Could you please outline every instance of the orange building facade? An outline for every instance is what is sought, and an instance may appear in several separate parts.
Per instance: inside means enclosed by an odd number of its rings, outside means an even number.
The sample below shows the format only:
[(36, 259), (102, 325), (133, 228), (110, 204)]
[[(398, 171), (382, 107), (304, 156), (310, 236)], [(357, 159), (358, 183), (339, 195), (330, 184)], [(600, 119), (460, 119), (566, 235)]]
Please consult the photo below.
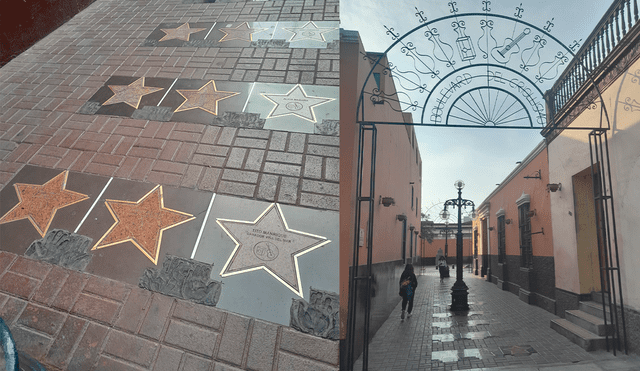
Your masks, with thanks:
[[(361, 222), (357, 233), (355, 228), (357, 162), (359, 150), (358, 139), (359, 128), (356, 122), (356, 108), (360, 92), (379, 54), (366, 52), (357, 32), (341, 30), (340, 119), (340, 265), (341, 341), (344, 346), (348, 314), (349, 286), (354, 266), (358, 264), (358, 276), (372, 276), (370, 293), (371, 303), (369, 337), (372, 337), (401, 299), (398, 295), (398, 283), (405, 263), (420, 263), (420, 205), (421, 201), (422, 163), (415, 132), (412, 126), (398, 125), (377, 125), (375, 177), (375, 190), (372, 195), (374, 220), (372, 234), (368, 229), (368, 202), (363, 202)], [(367, 114), (382, 122), (411, 123), (411, 116), (390, 108), (388, 102), (375, 104), (365, 97), (364, 103)], [(363, 344), (364, 319), (366, 315), (363, 304), (367, 293), (366, 280), (358, 280), (355, 315), (356, 331), (355, 355), (360, 354)], [(381, 71), (382, 67), (378, 66), (366, 84), (378, 84), (378, 88), (390, 94), (395, 91), (392, 78)], [(371, 167), (371, 140), (364, 138), (363, 195), (369, 195)], [(370, 251), (372, 260), (371, 272), (367, 271), (366, 259)], [(354, 262), (354, 248), (358, 249), (358, 262)], [(371, 236), (372, 248), (369, 252), (367, 236)], [(343, 345), (340, 354), (347, 354)]]
[(475, 273), (485, 276), (500, 288), (514, 293), (527, 303), (537, 305), (555, 314), (555, 271), (550, 201), (548, 159), (546, 142), (542, 141), (477, 208), (478, 215), (473, 224), (472, 237), (474, 249), (478, 251), (474, 258)]

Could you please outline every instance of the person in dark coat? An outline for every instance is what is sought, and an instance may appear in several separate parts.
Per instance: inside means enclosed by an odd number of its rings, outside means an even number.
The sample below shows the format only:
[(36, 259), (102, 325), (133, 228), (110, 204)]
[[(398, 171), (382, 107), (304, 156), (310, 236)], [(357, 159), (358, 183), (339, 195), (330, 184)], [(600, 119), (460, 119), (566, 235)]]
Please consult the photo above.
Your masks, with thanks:
[(401, 319), (404, 320), (405, 316), (405, 308), (407, 311), (408, 317), (411, 317), (413, 307), (413, 303), (415, 291), (418, 285), (417, 279), (414, 273), (414, 269), (412, 264), (407, 264), (400, 278), (400, 296), (402, 296), (402, 306)]

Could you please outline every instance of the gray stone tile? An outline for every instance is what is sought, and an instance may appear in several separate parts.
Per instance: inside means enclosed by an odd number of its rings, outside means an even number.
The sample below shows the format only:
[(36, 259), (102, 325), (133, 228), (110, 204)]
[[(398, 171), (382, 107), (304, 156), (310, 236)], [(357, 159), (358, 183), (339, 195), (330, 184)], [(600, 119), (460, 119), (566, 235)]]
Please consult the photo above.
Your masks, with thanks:
[(327, 180), (334, 181), (339, 181), (339, 159), (329, 158), (327, 158), (326, 161), (325, 173), (325, 177)]
[(244, 168), (244, 169), (248, 170), (252, 170), (259, 171), (262, 167), (264, 156), (265, 151), (257, 149), (250, 149)]
[(238, 170), (228, 169), (224, 169), (222, 179), (247, 183), (257, 183), (258, 175), (259, 173), (255, 172)]
[(244, 160), (248, 149), (242, 148), (232, 148), (226, 163), (226, 168), (232, 168), (241, 169), (243, 166)]
[(301, 166), (295, 165), (284, 164), (280, 163), (266, 162), (263, 171), (267, 173), (271, 173), (275, 174), (293, 176), (300, 176)]
[(259, 184), (258, 194), (258, 198), (271, 201), (275, 200), (276, 193), (278, 182), (279, 177), (275, 175), (267, 174), (262, 174)]
[(338, 196), (339, 194), (339, 183), (333, 183), (317, 181), (310, 180), (304, 179), (302, 185), (302, 192), (308, 192)]
[(282, 177), (279, 191), (277, 201), (283, 203), (296, 204), (299, 183), (297, 178)]
[[(322, 169), (323, 161), (322, 157), (306, 155), (304, 163), (304, 178), (322, 179)], [(333, 180), (332, 178), (328, 180)]]
[(273, 131), (272, 134), (269, 146), (269, 150), (283, 151), (286, 149), (285, 148), (287, 141), (288, 134), (286, 132), (280, 131)]
[(303, 158), (302, 154), (292, 153), (279, 152), (269, 151), (267, 154), (267, 161), (278, 162), (288, 163), (293, 164), (298, 164), (298, 165), (302, 164), (302, 158)]

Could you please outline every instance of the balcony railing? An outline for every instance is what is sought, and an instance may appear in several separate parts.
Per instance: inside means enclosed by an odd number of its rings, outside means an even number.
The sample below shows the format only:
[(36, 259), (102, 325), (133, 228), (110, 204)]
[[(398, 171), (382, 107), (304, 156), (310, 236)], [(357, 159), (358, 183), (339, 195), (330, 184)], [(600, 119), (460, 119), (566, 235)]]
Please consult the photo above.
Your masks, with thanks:
[(606, 68), (603, 62), (610, 56), (621, 41), (638, 23), (639, 16), (638, 7), (638, 0), (615, 0), (593, 31), (576, 54), (574, 58), (554, 85), (547, 93), (547, 102), (552, 119), (556, 116), (584, 85), (591, 75), (594, 79)]

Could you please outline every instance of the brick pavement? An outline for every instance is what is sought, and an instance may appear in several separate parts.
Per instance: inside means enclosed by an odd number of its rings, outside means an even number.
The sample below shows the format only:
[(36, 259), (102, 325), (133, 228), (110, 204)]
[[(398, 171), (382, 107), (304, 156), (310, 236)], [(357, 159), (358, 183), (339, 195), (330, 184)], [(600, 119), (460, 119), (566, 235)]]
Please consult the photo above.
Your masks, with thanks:
[(304, 334), (287, 327), (147, 291), (139, 287), (41, 262), (6, 252), (0, 252), (0, 315), (10, 327), (19, 349), (43, 362), (48, 369), (83, 370), (191, 370), (231, 371), (241, 369), (262, 370), (336, 370), (338, 362), (338, 351), (335, 342)]
[[(369, 346), (369, 370), (491, 370), (495, 369), (531, 371), (540, 369), (571, 370), (609, 370), (620, 369), (635, 370), (640, 369), (640, 359), (621, 356), (617, 358), (605, 351), (587, 352), (550, 328), (550, 320), (558, 317), (536, 306), (528, 305), (509, 292), (500, 290), (493, 284), (480, 277), (465, 272), (464, 280), (469, 288), (470, 312), (466, 315), (453, 314), (447, 310), (451, 301), (450, 288), (455, 281), (455, 271), (452, 271), (452, 277), (440, 282), (438, 271), (431, 267), (417, 269), (422, 273), (418, 275), (419, 285), (415, 299), (412, 317), (401, 321), (400, 316), (401, 307), (399, 303), (388, 319), (375, 335)], [(362, 370), (362, 359), (357, 359), (353, 370)], [(562, 368), (577, 363), (581, 366), (576, 368)]]
[[(208, 4), (198, 0), (125, 1), (99, 0), (0, 69), (0, 190), (28, 165), (102, 176), (170, 187), (184, 193), (185, 189), (233, 196), (243, 200), (275, 202), (314, 210), (335, 211), (338, 206), (338, 138), (332, 122), (324, 132), (293, 132), (242, 126), (225, 116), (208, 123), (159, 120), (147, 112), (96, 114), (89, 100), (113, 77), (204, 81), (211, 80), (239, 83), (305, 84), (338, 90), (339, 48), (335, 45), (318, 48), (290, 48), (280, 42), (251, 45), (234, 40), (235, 46), (215, 45), (210, 47), (149, 45), (148, 37), (160, 27), (190, 23), (226, 23), (220, 27), (234, 28), (242, 22), (338, 22), (339, 0), (223, 1)], [(336, 370), (338, 362), (338, 342), (310, 336), (283, 325), (169, 297), (125, 283), (36, 261), (5, 251), (0, 253), (0, 313), (16, 336), (18, 348), (55, 367), (73, 370), (239, 370)], [(134, 108), (119, 103), (125, 112)], [(11, 250), (12, 246), (0, 246), (0, 250)]]

